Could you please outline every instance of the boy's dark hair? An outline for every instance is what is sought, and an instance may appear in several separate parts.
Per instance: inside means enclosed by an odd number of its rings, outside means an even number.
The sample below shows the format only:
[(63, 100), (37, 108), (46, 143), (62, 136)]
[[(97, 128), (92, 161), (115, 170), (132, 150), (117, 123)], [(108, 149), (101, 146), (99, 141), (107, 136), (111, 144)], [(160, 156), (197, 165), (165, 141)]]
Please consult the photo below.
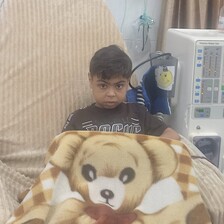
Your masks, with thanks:
[(109, 79), (113, 76), (121, 75), (123, 77), (129, 79), (131, 76), (132, 66), (132, 62), (129, 56), (120, 48), (116, 45), (111, 45), (107, 47), (104, 47), (95, 52), (95, 53), (90, 62), (90, 66), (89, 71), (91, 76), (97, 75), (103, 79)]

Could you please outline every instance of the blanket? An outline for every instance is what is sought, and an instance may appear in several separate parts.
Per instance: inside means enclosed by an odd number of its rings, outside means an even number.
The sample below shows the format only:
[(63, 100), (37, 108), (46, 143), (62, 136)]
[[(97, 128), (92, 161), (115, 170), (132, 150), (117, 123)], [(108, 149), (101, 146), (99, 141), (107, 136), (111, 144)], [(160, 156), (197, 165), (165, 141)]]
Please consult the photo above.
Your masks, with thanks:
[(60, 134), (53, 139), (46, 156), (46, 166), (28, 192), (19, 206), (6, 224), (37, 223), (47, 223), (104, 224), (136, 224), (140, 223), (149, 224), (162, 224), (177, 223), (202, 224), (211, 223), (210, 218), (200, 194), (190, 155), (187, 146), (182, 142), (159, 137), (145, 135), (121, 133), (76, 131), (69, 131)]

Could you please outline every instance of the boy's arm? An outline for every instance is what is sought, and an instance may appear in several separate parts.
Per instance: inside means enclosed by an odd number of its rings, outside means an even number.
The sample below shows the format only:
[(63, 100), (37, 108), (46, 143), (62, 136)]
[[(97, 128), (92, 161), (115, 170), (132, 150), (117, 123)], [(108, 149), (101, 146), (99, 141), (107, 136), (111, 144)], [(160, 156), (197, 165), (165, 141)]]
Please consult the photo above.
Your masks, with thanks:
[(171, 128), (168, 127), (168, 129), (167, 127), (161, 135), (161, 137), (169, 138), (177, 140), (180, 140), (180, 136), (179, 135), (176, 131)]

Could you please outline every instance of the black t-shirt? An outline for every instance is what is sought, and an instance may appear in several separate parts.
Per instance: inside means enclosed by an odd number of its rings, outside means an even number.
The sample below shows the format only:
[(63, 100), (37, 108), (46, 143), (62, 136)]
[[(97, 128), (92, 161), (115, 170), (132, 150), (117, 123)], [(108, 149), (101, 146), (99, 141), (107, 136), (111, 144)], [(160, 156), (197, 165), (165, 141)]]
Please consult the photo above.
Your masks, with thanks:
[(156, 117), (152, 115), (148, 112), (144, 106), (136, 103), (122, 103), (117, 107), (113, 109), (105, 109), (97, 107), (93, 104), (82, 109), (80, 109), (70, 114), (66, 122), (62, 131), (75, 130), (100, 131), (120, 132), (135, 133), (153, 135), (158, 136), (162, 134), (167, 127), (167, 125)]

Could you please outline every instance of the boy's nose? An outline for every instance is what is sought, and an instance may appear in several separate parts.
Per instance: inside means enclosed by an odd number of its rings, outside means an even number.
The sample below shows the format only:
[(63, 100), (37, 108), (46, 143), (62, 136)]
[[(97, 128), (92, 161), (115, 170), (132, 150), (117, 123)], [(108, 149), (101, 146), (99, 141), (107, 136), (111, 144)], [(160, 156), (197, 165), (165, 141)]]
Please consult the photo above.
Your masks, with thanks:
[(116, 95), (115, 91), (113, 87), (112, 87), (108, 89), (107, 94), (109, 96), (115, 96)]

